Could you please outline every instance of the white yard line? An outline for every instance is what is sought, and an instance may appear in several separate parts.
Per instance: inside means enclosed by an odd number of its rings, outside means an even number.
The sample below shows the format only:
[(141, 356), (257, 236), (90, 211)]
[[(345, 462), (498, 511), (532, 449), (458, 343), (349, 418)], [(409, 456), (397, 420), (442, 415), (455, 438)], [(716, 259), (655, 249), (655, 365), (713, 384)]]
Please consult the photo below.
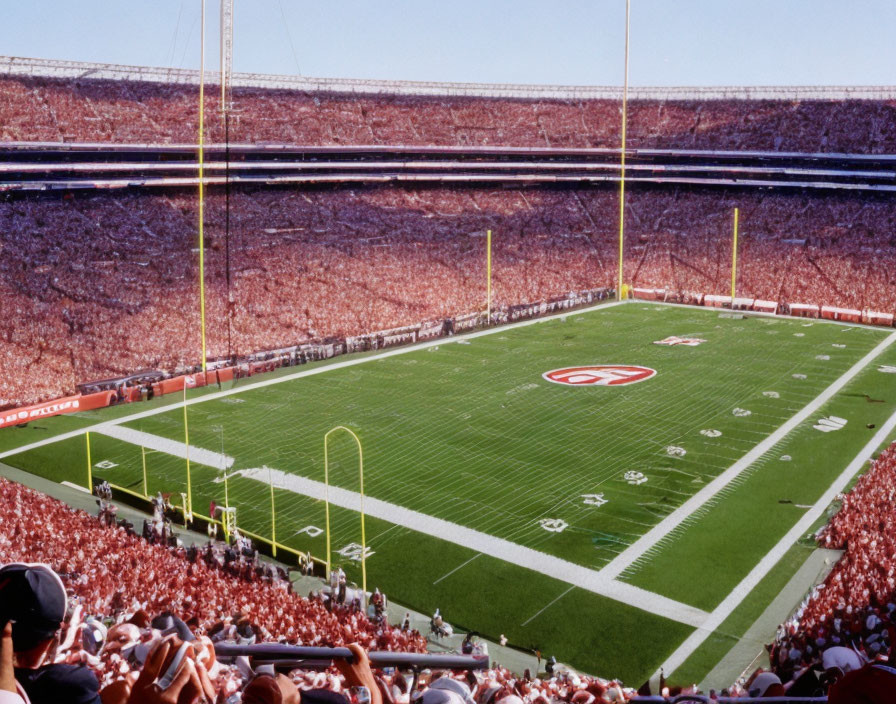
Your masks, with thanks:
[(139, 446), (183, 458), (189, 457), (191, 463), (207, 466), (216, 469), (223, 469), (230, 468), (234, 462), (234, 458), (229, 456), (203, 449), (192, 445), (188, 448), (186, 444), (141, 431), (116, 425), (108, 425), (96, 431), (101, 434)]
[(896, 428), (896, 413), (894, 413), (831, 485), (821, 497), (712, 612), (706, 622), (686, 639), (666, 660), (663, 667), (667, 675), (675, 671), (725, 620), (777, 563), (796, 541), (801, 538), (822, 515), (831, 502), (846, 488), (852, 478), (865, 464)]
[(896, 332), (889, 335), (812, 401), (725, 471), (682, 504), (659, 523), (624, 550), (601, 570), (601, 574), (610, 579), (617, 578), (677, 528), (740, 475), (745, 470), (814, 413), (896, 341)]
[[(369, 356), (353, 356), (343, 361), (319, 366), (279, 377), (267, 379), (233, 388), (207, 394), (187, 400), (185, 405), (190, 406), (310, 376), (438, 346), (451, 344), (461, 340), (467, 340), (528, 326), (563, 317), (581, 314), (622, 305), (628, 301), (612, 301), (597, 304), (588, 308), (569, 310), (552, 315), (497, 326), (478, 331), (445, 338), (443, 337)], [(129, 415), (58, 435), (5, 451), (0, 452), (0, 460), (10, 456), (82, 435), (86, 432), (94, 432), (112, 426), (168, 412), (174, 409), (183, 407), (184, 403), (166, 405)]]
[(551, 601), (527, 620), (521, 624), (520, 623), (521, 627), (525, 626), (536, 618), (554, 604), (575, 588), (575, 586), (571, 586)]
[(471, 558), (465, 561), (464, 562), (433, 582), (433, 585), (437, 584), (458, 571), (482, 555), (478, 553)]

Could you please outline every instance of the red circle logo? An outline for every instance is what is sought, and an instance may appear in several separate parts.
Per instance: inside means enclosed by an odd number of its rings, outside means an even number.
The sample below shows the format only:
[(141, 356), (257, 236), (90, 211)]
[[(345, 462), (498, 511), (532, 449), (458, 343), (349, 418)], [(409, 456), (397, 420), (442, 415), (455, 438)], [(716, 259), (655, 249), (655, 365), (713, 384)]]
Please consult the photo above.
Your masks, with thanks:
[(591, 385), (604, 386), (619, 386), (637, 383), (651, 378), (657, 374), (656, 370), (642, 366), (624, 365), (592, 365), (590, 366), (571, 367), (553, 370), (542, 374), (545, 379), (554, 383), (575, 386), (587, 386)]

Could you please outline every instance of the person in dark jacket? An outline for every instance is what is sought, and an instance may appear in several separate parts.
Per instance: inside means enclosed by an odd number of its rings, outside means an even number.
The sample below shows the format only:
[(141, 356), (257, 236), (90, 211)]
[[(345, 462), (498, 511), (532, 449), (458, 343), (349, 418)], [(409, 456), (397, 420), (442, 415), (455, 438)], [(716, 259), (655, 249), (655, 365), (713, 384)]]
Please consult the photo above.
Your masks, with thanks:
[(0, 624), (13, 623), (12, 631), (13, 647), (16, 662), (15, 679), (30, 699), (31, 704), (54, 704), (61, 702), (76, 704), (100, 704), (99, 684), (94, 674), (83, 665), (45, 664), (58, 641), (58, 635), (66, 616), (67, 598), (61, 579), (50, 567), (40, 564), (13, 563), (0, 568)]

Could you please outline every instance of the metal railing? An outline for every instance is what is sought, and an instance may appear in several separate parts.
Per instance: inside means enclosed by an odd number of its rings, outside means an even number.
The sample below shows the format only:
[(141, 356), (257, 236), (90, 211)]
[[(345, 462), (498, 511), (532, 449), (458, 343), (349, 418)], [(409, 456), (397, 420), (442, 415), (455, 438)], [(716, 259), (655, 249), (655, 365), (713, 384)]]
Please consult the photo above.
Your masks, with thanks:
[[(458, 82), (372, 80), (341, 78), (321, 78), (255, 73), (232, 73), (232, 88), (246, 87), (318, 92), (402, 95), (581, 100), (621, 100), (623, 87), (519, 84), (490, 84)], [(671, 86), (667, 87), (629, 87), (629, 99), (637, 100), (896, 100), (896, 86)], [(114, 64), (3, 56), (0, 60), (0, 75), (90, 79), (121, 80), (191, 85), (199, 83), (199, 71), (187, 69), (122, 65)], [(206, 84), (220, 84), (220, 73), (206, 71)]]
[[(250, 538), (257, 543), (261, 543), (269, 548), (271, 555), (278, 555), (275, 550), (291, 554), (299, 565), (300, 559), (310, 556), (314, 563), (325, 567), (327, 562), (314, 556), (310, 553), (294, 549), (279, 542), (239, 527), (240, 533)], [(116, 492), (119, 492), (144, 502), (150, 501), (151, 497), (128, 488), (109, 482), (109, 486)], [(224, 524), (221, 520), (207, 516), (195, 511), (190, 511), (190, 515), (208, 524), (215, 524), (224, 530)], [(186, 516), (188, 512), (185, 507), (173, 504), (170, 506), (184, 518), (184, 526), (187, 527)], [(278, 557), (279, 562), (285, 561)]]
[(775, 704), (813, 704), (827, 704), (827, 697), (762, 697), (758, 698), (746, 697), (723, 697), (711, 698), (707, 695), (685, 694), (666, 699), (661, 696), (644, 696), (636, 697), (630, 700), (631, 704)]

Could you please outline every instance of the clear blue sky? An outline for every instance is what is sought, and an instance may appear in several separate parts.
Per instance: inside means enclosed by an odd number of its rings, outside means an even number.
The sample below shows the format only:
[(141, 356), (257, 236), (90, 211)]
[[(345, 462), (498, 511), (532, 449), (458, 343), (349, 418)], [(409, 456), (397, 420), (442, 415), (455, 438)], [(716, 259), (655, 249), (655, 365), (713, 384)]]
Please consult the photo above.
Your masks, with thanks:
[[(621, 85), (625, 0), (236, 0), (234, 68), (239, 71), (361, 78), (596, 85)], [(631, 85), (896, 85), (896, 0), (632, 0)], [(199, 0), (0, 0), (0, 54), (158, 66), (199, 67)], [(207, 62), (216, 68), (218, 61), (218, 1), (208, 0)]]

